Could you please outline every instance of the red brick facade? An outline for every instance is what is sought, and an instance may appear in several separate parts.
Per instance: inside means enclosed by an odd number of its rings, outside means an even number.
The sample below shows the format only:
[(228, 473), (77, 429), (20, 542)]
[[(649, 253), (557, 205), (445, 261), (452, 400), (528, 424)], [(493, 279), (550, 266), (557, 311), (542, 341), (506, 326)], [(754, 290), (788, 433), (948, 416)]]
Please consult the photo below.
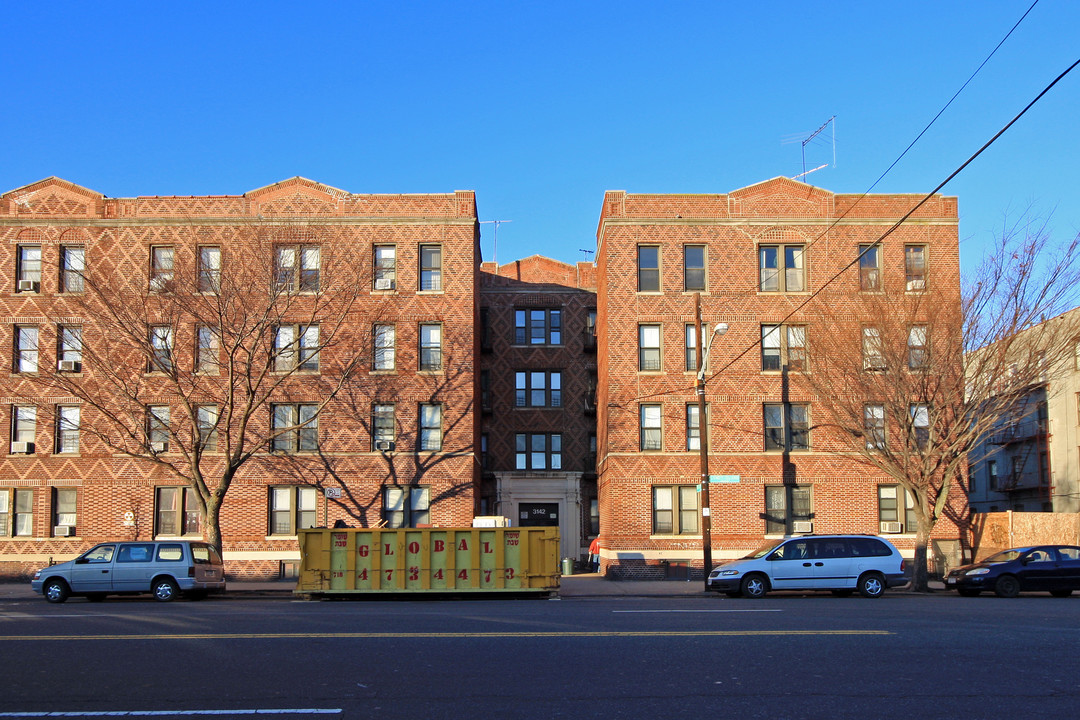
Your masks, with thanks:
[[(822, 319), (799, 304), (859, 256), (860, 244), (872, 244), (922, 198), (908, 195), (842, 196), (786, 179), (776, 179), (723, 195), (633, 195), (622, 192), (606, 193), (598, 230), (599, 413), (598, 417), (600, 524), (604, 569), (617, 577), (659, 577), (676, 568), (702, 567), (702, 545), (698, 522), (699, 452), (688, 448), (687, 405), (696, 403), (695, 372), (686, 368), (686, 325), (694, 322), (695, 289), (700, 288), (705, 328), (724, 321), (730, 329), (713, 340), (706, 396), (709, 404), (710, 474), (727, 476), (711, 485), (713, 558), (736, 557), (758, 546), (768, 533), (811, 529), (817, 533), (879, 533), (878, 486), (889, 484), (888, 478), (833, 453), (841, 446), (828, 427), (812, 427), (808, 448), (783, 452), (764, 448), (763, 405), (806, 407), (812, 424), (815, 398), (798, 374), (764, 371), (761, 344), (762, 324), (798, 325), (812, 339)], [(935, 285), (924, 289), (936, 302), (958, 307), (960, 295), (956, 198), (935, 196), (881, 244), (880, 271), (886, 279), (905, 276), (905, 246), (922, 246), (926, 262), (935, 268)], [(858, 266), (829, 286), (834, 311), (859, 292)], [(779, 270), (769, 278), (780, 286), (762, 291), (762, 252), (779, 258)], [(960, 536), (955, 521), (942, 519), (934, 536), (948, 541)], [(909, 557), (915, 540), (906, 530), (891, 537)], [(703, 272), (684, 275), (685, 265), (697, 267), (703, 251)], [(767, 529), (767, 516), (781, 521)]]
[[(15, 348), (18, 328), (35, 328), (40, 369), (60, 367), (59, 327), (80, 327), (86, 352), (79, 370), (80, 382), (91, 388), (104, 377), (89, 360), (90, 350), (108, 341), (100, 329), (105, 309), (94, 310), (83, 293), (62, 288), (63, 260), (73, 247), (84, 254), (87, 277), (112, 277), (117, 285), (141, 286), (148, 303), (154, 302), (152, 248), (168, 247), (179, 274), (207, 244), (220, 249), (220, 277), (272, 264), (270, 257), (254, 256), (245, 238), (257, 235), (321, 249), (321, 258), (310, 261), (327, 278), (332, 264), (364, 282), (334, 342), (320, 350), (321, 373), (296, 376), (267, 402), (315, 403), (355, 347), (367, 348), (366, 360), (349, 392), (321, 410), (317, 424), (318, 448), (306, 466), (289, 464), (263, 447), (238, 473), (221, 507), (224, 558), (233, 576), (272, 576), (299, 557), (295, 538), (271, 520), (271, 487), (314, 487), (318, 492), (293, 496), (291, 525), (331, 523), (372, 526), (384, 520), (385, 487), (426, 488), (431, 506), (423, 520), (432, 525), (468, 525), (475, 512), (479, 467), (474, 452), (479, 432), (474, 374), (477, 349), (478, 230), (475, 197), (471, 192), (424, 195), (357, 195), (298, 178), (237, 196), (110, 198), (53, 177), (0, 196), (0, 298), (4, 347)], [(161, 535), (158, 487), (181, 485), (164, 467), (119, 453), (95, 438), (95, 431), (113, 432), (90, 407), (82, 407), (76, 452), (63, 452), (56, 435), (58, 407), (79, 405), (79, 400), (43, 390), (40, 377), (29, 378), (16, 357), (0, 375), (5, 388), (0, 420), (15, 433), (14, 408), (34, 407), (36, 423), (21, 417), (20, 429), (33, 446), (15, 445), (0, 460), (0, 573), (21, 575), (49, 561), (65, 559), (99, 541)], [(420, 405), (441, 407), (441, 451), (423, 451), (418, 444)], [(393, 404), (394, 450), (376, 450), (372, 435), (373, 404)], [(190, 361), (196, 330), (178, 313), (158, 321), (171, 324), (177, 365)], [(373, 324), (394, 326), (393, 361), (383, 371), (373, 368)], [(438, 369), (418, 371), (419, 325), (438, 327)], [(439, 253), (439, 288), (420, 289), (421, 245)], [(375, 246), (394, 249), (394, 282), (372, 284)], [(156, 383), (143, 358), (133, 360), (131, 382)], [(252, 424), (265, 436), (273, 411), (265, 406)], [(173, 400), (163, 393), (153, 404), (169, 406), (175, 423), (182, 413)], [(24, 273), (40, 251), (40, 270)], [(327, 500), (327, 487), (341, 495)]]

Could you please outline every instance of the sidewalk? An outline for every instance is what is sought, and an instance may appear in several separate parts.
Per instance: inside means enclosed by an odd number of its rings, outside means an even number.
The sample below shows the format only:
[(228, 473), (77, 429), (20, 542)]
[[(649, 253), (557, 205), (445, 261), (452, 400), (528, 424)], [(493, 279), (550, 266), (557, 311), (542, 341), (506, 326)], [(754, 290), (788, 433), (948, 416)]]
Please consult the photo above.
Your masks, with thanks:
[[(557, 595), (562, 598), (609, 597), (716, 597), (716, 593), (706, 593), (702, 581), (669, 580), (657, 581), (635, 580), (609, 580), (598, 574), (580, 574), (561, 577), (561, 583)], [(261, 582), (243, 581), (229, 581), (226, 597), (275, 599), (288, 600), (294, 599), (295, 582), (282, 580)], [(23, 582), (0, 582), (0, 602), (6, 601), (43, 599), (31, 590), (29, 581)], [(931, 590), (940, 592), (945, 590), (943, 582), (931, 580), (930, 584)], [(890, 589), (887, 593), (908, 592), (907, 587)], [(424, 595), (418, 594), (418, 599)]]

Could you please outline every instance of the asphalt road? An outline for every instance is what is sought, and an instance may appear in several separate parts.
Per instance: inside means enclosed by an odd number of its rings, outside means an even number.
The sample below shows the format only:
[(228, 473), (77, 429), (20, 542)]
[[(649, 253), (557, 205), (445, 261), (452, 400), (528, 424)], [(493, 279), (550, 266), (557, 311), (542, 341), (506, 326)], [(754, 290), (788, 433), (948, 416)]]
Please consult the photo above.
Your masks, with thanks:
[(1035, 595), (1009, 600), (987, 597), (967, 599), (944, 593), (931, 595), (889, 594), (877, 600), (775, 594), (759, 601), (707, 597), (425, 601), (323, 601), (211, 600), (163, 604), (144, 598), (48, 605), (39, 599), (0, 603), (0, 720), (63, 712), (69, 717), (121, 712), (131, 717), (225, 718), (272, 714), (289, 718), (667, 718), (671, 717), (764, 718), (916, 718), (1073, 716), (1080, 705), (1080, 597), (1064, 599)]

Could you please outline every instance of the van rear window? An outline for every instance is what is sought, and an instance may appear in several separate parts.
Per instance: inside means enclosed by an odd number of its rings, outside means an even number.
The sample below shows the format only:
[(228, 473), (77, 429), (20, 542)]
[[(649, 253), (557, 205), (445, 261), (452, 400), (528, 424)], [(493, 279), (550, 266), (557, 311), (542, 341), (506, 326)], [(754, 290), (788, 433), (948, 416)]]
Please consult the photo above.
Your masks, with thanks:
[(196, 545), (192, 544), (191, 548), (194, 561), (197, 564), (222, 564), (215, 549), (207, 545)]
[(157, 561), (183, 561), (183, 553), (182, 546), (178, 544), (163, 544), (158, 546)]

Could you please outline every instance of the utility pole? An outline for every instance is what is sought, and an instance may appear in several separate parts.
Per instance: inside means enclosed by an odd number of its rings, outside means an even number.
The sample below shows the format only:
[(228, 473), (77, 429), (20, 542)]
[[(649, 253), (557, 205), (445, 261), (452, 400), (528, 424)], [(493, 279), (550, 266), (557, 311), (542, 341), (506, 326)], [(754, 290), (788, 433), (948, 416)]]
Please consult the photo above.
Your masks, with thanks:
[(698, 408), (699, 451), (701, 487), (701, 525), (704, 575), (704, 588), (708, 591), (708, 578), (712, 568), (711, 514), (710, 501), (709, 464), (709, 427), (705, 394), (706, 380), (705, 376), (708, 353), (712, 338), (717, 334), (724, 334), (729, 327), (724, 323), (717, 323), (706, 339), (703, 330), (700, 293), (695, 293), (695, 346), (697, 366), (696, 389)]

